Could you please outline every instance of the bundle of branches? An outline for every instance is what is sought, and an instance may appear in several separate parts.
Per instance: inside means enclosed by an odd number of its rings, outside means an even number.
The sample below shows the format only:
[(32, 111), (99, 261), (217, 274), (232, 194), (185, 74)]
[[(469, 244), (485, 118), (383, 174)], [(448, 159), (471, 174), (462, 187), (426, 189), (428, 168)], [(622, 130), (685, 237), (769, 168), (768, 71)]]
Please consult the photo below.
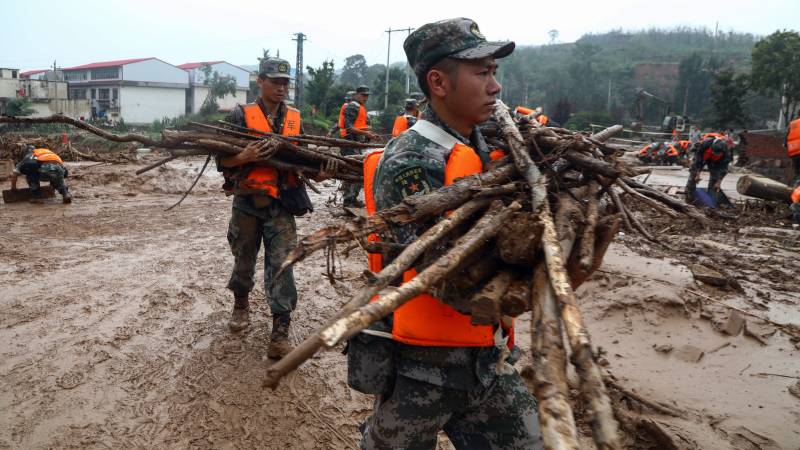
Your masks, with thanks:
[[(453, 184), (423, 196), (413, 196), (360, 222), (353, 220), (321, 230), (302, 240), (283, 264), (284, 269), (319, 250), (355, 240), (369, 251), (395, 257), (378, 273), (364, 272), (369, 282), (320, 329), (268, 370), (264, 385), (275, 389), (281, 378), (325, 347), (332, 347), (393, 312), (398, 307), (424, 292), (433, 292), (453, 308), (472, 317), (473, 324), (498, 324), (531, 310), (533, 314), (535, 393), (539, 403), (541, 427), (546, 448), (579, 448), (566, 379), (566, 354), (562, 333), (566, 334), (571, 361), (578, 374), (598, 449), (620, 449), (617, 427), (599, 368), (595, 363), (588, 334), (573, 291), (598, 267), (621, 222), (632, 221), (629, 227), (645, 232), (620, 197), (622, 193), (668, 215), (684, 214), (699, 220), (706, 220), (694, 208), (633, 180), (635, 172), (616, 159), (615, 152), (602, 143), (623, 129), (618, 125), (591, 136), (512, 119), (506, 106), (498, 101), (492, 121), (483, 128), (490, 143), (510, 153), (483, 173), (459, 179)], [(410, 244), (402, 245), (392, 241), (392, 229), (414, 226), (422, 233)], [(404, 272), (413, 268), (419, 272), (413, 279), (394, 288)], [(381, 233), (381, 244), (366, 242), (369, 233)]]
[(323, 137), (302, 135), (287, 137), (271, 133), (261, 133), (257, 131), (231, 125), (227, 128), (195, 123), (191, 124), (199, 131), (182, 131), (166, 130), (162, 132), (161, 139), (154, 139), (144, 135), (130, 133), (121, 135), (113, 134), (89, 124), (63, 115), (53, 115), (48, 117), (34, 118), (0, 116), (0, 123), (20, 123), (25, 124), (58, 123), (68, 124), (115, 142), (137, 142), (149, 147), (165, 149), (171, 155), (136, 172), (140, 174), (181, 156), (202, 155), (235, 155), (254, 141), (264, 140), (257, 163), (295, 172), (307, 177), (316, 177), (323, 169), (335, 166), (337, 170), (334, 177), (345, 181), (360, 182), (362, 178), (363, 165), (360, 159), (353, 157), (345, 157), (329, 150), (323, 150), (323, 146), (371, 147), (371, 145)]

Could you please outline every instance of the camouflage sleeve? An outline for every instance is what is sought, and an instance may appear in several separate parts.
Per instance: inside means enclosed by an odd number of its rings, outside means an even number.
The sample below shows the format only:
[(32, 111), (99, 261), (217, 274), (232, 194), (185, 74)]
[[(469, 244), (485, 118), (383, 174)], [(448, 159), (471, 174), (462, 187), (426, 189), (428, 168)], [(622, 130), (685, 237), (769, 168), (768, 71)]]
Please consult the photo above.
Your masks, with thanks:
[(344, 121), (345, 129), (348, 130), (352, 129), (358, 116), (360, 109), (360, 105), (356, 102), (351, 102), (346, 106), (344, 113)]
[(705, 152), (711, 145), (708, 140), (705, 140), (696, 145), (695, 153), (694, 154), (692, 164), (690, 168), (690, 173), (694, 174), (699, 173), (704, 168), (705, 162), (703, 157)]
[[(405, 198), (411, 196), (428, 194), (442, 186), (442, 177), (436, 176), (437, 171), (443, 173), (444, 168), (433, 167), (430, 159), (423, 159), (421, 154), (413, 152), (403, 152), (391, 156), (382, 163), (374, 181), (374, 193), (377, 210), (387, 209), (399, 203)], [(392, 230), (397, 243), (407, 244), (413, 241), (419, 233), (416, 226), (395, 227)]]

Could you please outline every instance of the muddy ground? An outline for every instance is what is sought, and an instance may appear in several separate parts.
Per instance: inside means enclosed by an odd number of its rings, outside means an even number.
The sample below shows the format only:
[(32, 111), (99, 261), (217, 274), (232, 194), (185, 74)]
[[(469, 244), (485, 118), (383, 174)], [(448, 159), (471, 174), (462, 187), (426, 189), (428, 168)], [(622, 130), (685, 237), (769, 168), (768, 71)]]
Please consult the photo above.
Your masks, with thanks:
[[(254, 322), (248, 332), (232, 336), (225, 326), (232, 300), (225, 286), (233, 262), (226, 241), (230, 202), (218, 190), (220, 179), (212, 170), (180, 207), (164, 212), (190, 183), (203, 161), (174, 162), (138, 178), (132, 174), (138, 165), (70, 164), (74, 204), (0, 204), (0, 342), (0, 448), (354, 448), (359, 437), (358, 426), (370, 412), (372, 398), (347, 388), (345, 360), (339, 349), (322, 353), (284, 381), (276, 391), (261, 390), (262, 375), (271, 362), (265, 356), (271, 321), (259, 283), (254, 294)], [(789, 334), (745, 315), (746, 331), (733, 336), (720, 331), (729, 325), (730, 309), (708, 300), (703, 295), (777, 322), (800, 326), (798, 239), (739, 234), (734, 223), (707, 232), (649, 217), (652, 212), (642, 206), (642, 218), (665, 238), (665, 247), (622, 233), (600, 269), (578, 292), (595, 346), (601, 347), (601, 361), (622, 391), (611, 389), (629, 448), (800, 449), (800, 399), (788, 390), (800, 380), (800, 350)], [(325, 258), (311, 258), (295, 268), (300, 300), (291, 337), (297, 343), (319, 326), (362, 284), (363, 255), (355, 253), (342, 262), (342, 281), (332, 286), (325, 276)], [(336, 187), (325, 182), (321, 195), (311, 194), (318, 211), (297, 221), (302, 235), (336, 219), (326, 204)], [(734, 287), (715, 287), (696, 281), (688, 267), (698, 263), (725, 273)], [(667, 407), (677, 418), (643, 405), (631, 392)], [(527, 315), (519, 323), (523, 351), (530, 349)], [(517, 368), (530, 364), (527, 355)], [(444, 437), (439, 447), (450, 448)]]

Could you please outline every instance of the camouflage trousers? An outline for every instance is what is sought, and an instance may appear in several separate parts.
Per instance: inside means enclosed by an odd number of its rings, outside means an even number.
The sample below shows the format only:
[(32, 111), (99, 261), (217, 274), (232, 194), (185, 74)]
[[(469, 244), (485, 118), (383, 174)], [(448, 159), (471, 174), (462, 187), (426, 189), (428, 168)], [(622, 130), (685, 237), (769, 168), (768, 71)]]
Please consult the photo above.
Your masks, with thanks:
[[(340, 190), (342, 191), (343, 203), (344, 206), (353, 206), (357, 204), (357, 200), (362, 188), (362, 184), (343, 181)], [(341, 155), (345, 156), (362, 155), (362, 150), (358, 148), (351, 148), (343, 147), (341, 150)]]
[(59, 192), (63, 196), (69, 191), (64, 179), (66, 175), (66, 170), (61, 164), (48, 163), (44, 163), (36, 170), (25, 171), (26, 183), (36, 197), (42, 196), (40, 182), (43, 181), (48, 181), (51, 187)]
[(360, 448), (364, 450), (391, 449), (432, 450), (436, 448), (438, 431), (443, 429), (456, 449), (542, 449), (535, 401), (515, 370), (512, 374), (498, 376), (488, 388), (480, 387), (470, 390), (463, 390), (438, 386), (404, 376), (398, 375), (393, 391), (389, 394), (376, 396), (373, 415), (366, 422)]
[(227, 286), (236, 296), (249, 294), (254, 286), (254, 277), (257, 258), (263, 241), (264, 251), (264, 288), (272, 315), (291, 312), (295, 309), (297, 302), (297, 295), (292, 268), (287, 269), (273, 284), (274, 275), (290, 251), (296, 244), (296, 224), (294, 218), (276, 201), (258, 211), (262, 215), (258, 216), (233, 207), (227, 236), (234, 259), (234, 267)]
[[(718, 202), (718, 191), (714, 186), (717, 182), (722, 180), (726, 174), (726, 173), (721, 170), (711, 168), (709, 171), (710, 176), (707, 189), (709, 194), (714, 198), (715, 202)], [(695, 180), (696, 172), (690, 170), (690, 172), (685, 189), (685, 194), (686, 198), (689, 203), (693, 202), (696, 194), (697, 184)]]

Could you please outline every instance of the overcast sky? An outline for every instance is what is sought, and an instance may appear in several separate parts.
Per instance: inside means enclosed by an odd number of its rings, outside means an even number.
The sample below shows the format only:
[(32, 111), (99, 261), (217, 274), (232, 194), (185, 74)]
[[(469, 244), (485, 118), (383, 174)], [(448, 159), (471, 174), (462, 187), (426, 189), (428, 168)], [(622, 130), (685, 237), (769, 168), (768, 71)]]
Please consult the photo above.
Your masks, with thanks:
[[(538, 45), (548, 42), (548, 30), (559, 30), (558, 42), (573, 42), (583, 34), (621, 28), (625, 30), (684, 25), (714, 29), (717, 23), (722, 31), (733, 30), (765, 35), (779, 29), (800, 29), (800, 0), (721, 1), (671, 0), (649, 1), (619, 0), (593, 1), (413, 1), (409, 0), (361, 2), (308, 0), (304, 1), (206, 0), (179, 1), (159, 0), (116, 1), (110, 0), (5, 0), (0, 5), (0, 28), (3, 32), (0, 66), (26, 70), (46, 68), (56, 60), (60, 68), (100, 61), (154, 56), (173, 64), (213, 60), (225, 60), (234, 64), (254, 64), (264, 47), (295, 63), (296, 43), (292, 41), (293, 33), (302, 32), (309, 36), (305, 46), (305, 65), (318, 66), (324, 59), (333, 59), (339, 69), (347, 56), (358, 53), (365, 55), (369, 64), (386, 63), (387, 29), (413, 27), (444, 18), (462, 16), (474, 19), (489, 40), (514, 40), (519, 45)], [(405, 61), (402, 45), (406, 32), (392, 33), (391, 61)]]

